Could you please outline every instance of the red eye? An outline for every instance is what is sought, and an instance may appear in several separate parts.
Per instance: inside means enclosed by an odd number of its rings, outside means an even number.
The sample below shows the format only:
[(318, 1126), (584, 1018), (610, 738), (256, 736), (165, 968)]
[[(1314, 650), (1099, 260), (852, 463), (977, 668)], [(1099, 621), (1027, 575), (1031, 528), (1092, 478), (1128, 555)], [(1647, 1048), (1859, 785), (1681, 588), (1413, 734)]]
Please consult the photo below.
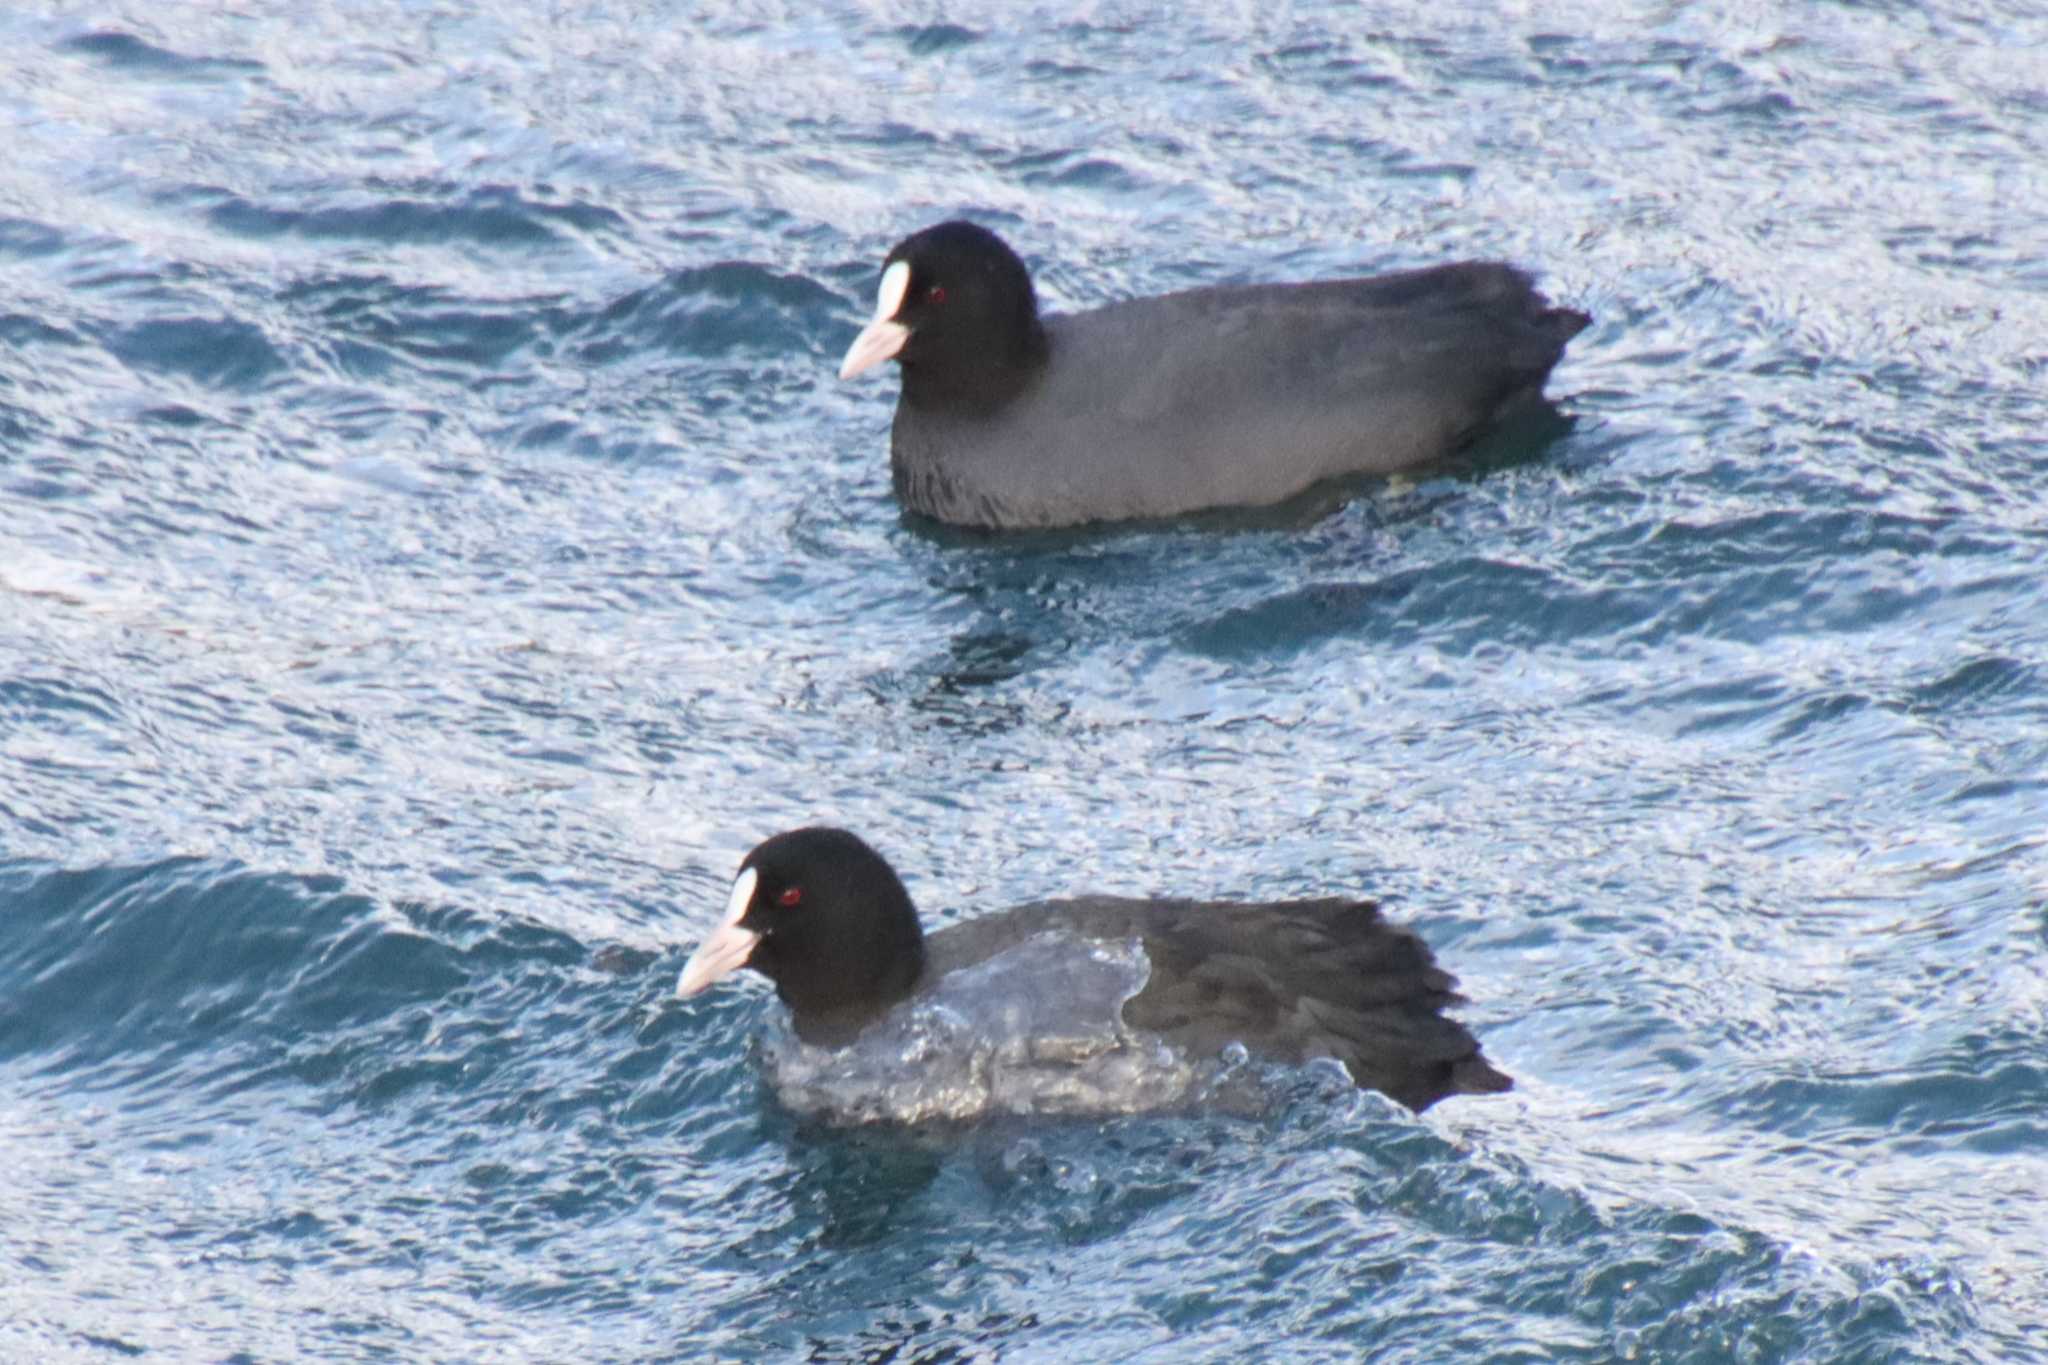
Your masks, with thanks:
[(784, 908), (794, 908), (800, 904), (802, 897), (801, 887), (791, 886), (781, 891), (777, 897), (777, 904)]
[(942, 285), (932, 285), (928, 291), (928, 300), (935, 305), (944, 304), (946, 297), (946, 291)]

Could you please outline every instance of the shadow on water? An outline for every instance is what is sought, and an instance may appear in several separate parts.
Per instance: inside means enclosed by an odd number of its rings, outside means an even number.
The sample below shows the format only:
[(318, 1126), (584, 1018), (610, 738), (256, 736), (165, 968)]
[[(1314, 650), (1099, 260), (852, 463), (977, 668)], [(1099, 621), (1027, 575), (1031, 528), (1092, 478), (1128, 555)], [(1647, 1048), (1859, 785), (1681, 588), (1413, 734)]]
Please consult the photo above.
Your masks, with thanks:
[(788, 1191), (794, 1218), (827, 1249), (844, 1250), (870, 1245), (894, 1236), (907, 1223), (924, 1221), (924, 1200), (946, 1165), (950, 1143), (948, 1134), (885, 1126), (845, 1129), (796, 1118), (776, 1107), (763, 1124), (764, 1138), (787, 1145), (792, 1164)]
[(1004, 532), (955, 527), (903, 512), (901, 549), (934, 588), (973, 608), (967, 620), (938, 647), (870, 679), (871, 690), (943, 729), (981, 736), (1059, 720), (1064, 711), (1001, 695), (1011, 684), (1104, 647), (1152, 645), (1216, 659), (1285, 657), (1332, 638), (1357, 635), (1377, 641), (1410, 639), (1428, 624), (1412, 620), (1414, 593), (1427, 584), (1432, 612), (1473, 610), (1468, 596), (1486, 597), (1504, 587), (1537, 619), (1546, 615), (1541, 599), (1551, 584), (1513, 582), (1534, 572), (1481, 561), (1403, 565), (1418, 537), (1456, 521), (1460, 508), (1493, 476), (1541, 461), (1575, 423), (1545, 403), (1527, 408), (1454, 457), (1400, 476), (1333, 479), (1273, 507), (1205, 512), (1167, 521)]

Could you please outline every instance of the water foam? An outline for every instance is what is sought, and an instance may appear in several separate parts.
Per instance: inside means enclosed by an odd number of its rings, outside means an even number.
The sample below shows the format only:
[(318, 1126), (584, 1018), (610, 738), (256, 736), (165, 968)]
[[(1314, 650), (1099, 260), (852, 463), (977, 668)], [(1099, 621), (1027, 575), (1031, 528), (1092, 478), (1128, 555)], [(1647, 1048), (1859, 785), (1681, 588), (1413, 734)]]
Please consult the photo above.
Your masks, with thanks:
[(1106, 943), (1050, 931), (944, 977), (914, 999), (903, 1002), (843, 1049), (817, 1048), (799, 1040), (782, 1014), (761, 1045), (765, 1072), (782, 1103), (800, 1114), (845, 1123), (958, 1121), (994, 1114), (1079, 1114), (1135, 1112), (1196, 1103), (1228, 1063), (1187, 1057), (1179, 1049), (1126, 1027), (1121, 1008), (1149, 980), (1150, 964), (1138, 939)]

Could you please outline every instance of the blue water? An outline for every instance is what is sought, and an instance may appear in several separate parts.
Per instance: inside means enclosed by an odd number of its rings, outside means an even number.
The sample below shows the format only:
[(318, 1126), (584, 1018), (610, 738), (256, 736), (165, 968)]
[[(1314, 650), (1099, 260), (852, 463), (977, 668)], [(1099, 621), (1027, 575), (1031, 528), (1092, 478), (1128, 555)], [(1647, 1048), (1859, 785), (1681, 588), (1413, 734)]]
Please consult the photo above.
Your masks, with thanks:
[[(1149, 11), (505, 5), (11, 6), (0, 23), (0, 1359), (1855, 1361), (2048, 1359), (2048, 18), (2025, 0), (1898, 6), (1246, 7), (1161, 22)], [(1269, 1119), (1193, 1115), (861, 1136), (795, 1120), (767, 1095), (754, 1051), (773, 1004), (758, 982), (675, 1003), (674, 973), (757, 838), (821, 818), (859, 829), (897, 860), (932, 922), (1060, 892), (1380, 896), (1463, 977), (1467, 1019), (1519, 1088), (1413, 1115), (1308, 1070)], [(884, 457), (894, 383), (833, 380), (891, 242), (964, 211), (1009, 235), (1061, 308), (1175, 287), (1507, 257), (1595, 316), (1553, 383), (1577, 425), (1553, 444), (1264, 516), (1015, 541), (944, 533), (899, 517)]]

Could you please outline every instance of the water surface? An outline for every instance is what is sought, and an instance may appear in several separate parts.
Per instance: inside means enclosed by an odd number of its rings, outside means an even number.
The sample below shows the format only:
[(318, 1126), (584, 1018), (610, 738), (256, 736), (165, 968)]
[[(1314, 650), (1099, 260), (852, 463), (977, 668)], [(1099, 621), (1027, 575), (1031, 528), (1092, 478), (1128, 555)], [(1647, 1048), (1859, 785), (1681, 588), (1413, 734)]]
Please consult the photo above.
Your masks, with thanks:
[[(1713, 7), (1298, 6), (1158, 19), (1145, 10), (553, 6), (14, 6), (0, 23), (0, 1218), (0, 1355), (54, 1359), (1218, 1359), (1861, 1361), (2048, 1359), (2048, 851), (2048, 188), (2047, 24), (2032, 5)], [(1061, 892), (1379, 896), (1462, 976), (1469, 1022), (1519, 1089), (1410, 1114), (1309, 1071), (1269, 1119), (1176, 1115), (889, 1137), (799, 1123), (766, 1094), (752, 1050), (773, 1006), (758, 984), (673, 1002), (674, 973), (756, 839), (815, 819), (857, 828), (897, 861), (932, 922)], [(1555, 377), (1575, 427), (1552, 444), (1267, 515), (1014, 541), (941, 532), (898, 515), (883, 456), (894, 385), (832, 378), (895, 238), (962, 212), (1004, 231), (1061, 309), (1179, 287), (1507, 257), (1595, 316)]]

